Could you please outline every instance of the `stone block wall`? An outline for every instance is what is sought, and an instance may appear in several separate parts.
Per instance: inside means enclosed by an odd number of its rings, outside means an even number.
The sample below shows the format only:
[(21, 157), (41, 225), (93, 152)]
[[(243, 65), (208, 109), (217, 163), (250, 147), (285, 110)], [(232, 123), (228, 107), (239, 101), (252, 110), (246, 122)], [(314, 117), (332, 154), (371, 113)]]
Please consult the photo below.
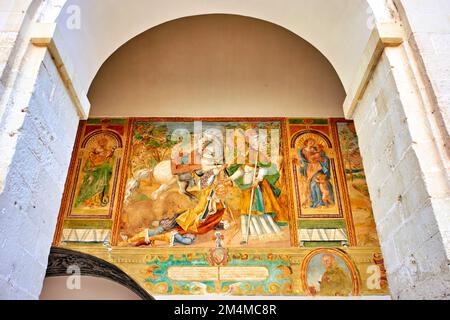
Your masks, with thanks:
[(415, 0), (397, 0), (397, 4), (403, 17), (406, 27), (406, 36), (408, 43), (416, 55), (418, 62), (417, 69), (423, 75), (422, 79), (423, 83), (422, 91), (428, 93), (430, 97), (428, 112), (435, 115), (437, 119), (432, 125), (432, 129), (438, 143), (440, 143), (440, 151), (443, 162), (447, 172), (447, 176), (450, 177), (450, 145), (448, 142), (450, 138), (450, 2), (445, 0), (431, 0), (426, 2), (426, 6), (423, 1)]
[(409, 59), (406, 46), (386, 48), (364, 95), (357, 107), (354, 117), (360, 144), (376, 221), (386, 265), (391, 291), (393, 298), (448, 298), (450, 293), (450, 278), (448, 252), (446, 241), (450, 210), (447, 191), (448, 180), (431, 127)]
[(408, 38), (416, 47), (419, 52), (432, 87), (435, 93), (440, 112), (444, 114), (446, 129), (449, 133), (450, 125), (450, 2), (446, 0), (427, 0), (425, 6), (423, 1), (417, 0), (402, 0), (400, 5), (409, 28)]
[[(76, 109), (49, 53), (46, 48), (33, 46), (30, 41), (27, 30), (21, 30), (20, 33), (0, 32), (0, 46), (12, 44), (10, 55), (0, 56), (0, 64), (8, 67), (2, 71), (2, 87), (0, 105), (0, 152), (1, 156), (0, 183), (0, 299), (38, 299), (47, 267), (47, 261), (56, 223), (63, 189), (79, 119)], [(31, 21), (36, 11), (25, 10), (22, 19)], [(31, 1), (18, 1), (24, 4)]]
[(28, 0), (10, 1), (12, 0), (0, 0), (0, 76), (2, 76), (6, 67), (8, 61), (16, 43), (16, 40), (20, 30), (26, 14), (26, 12), (32, 1)]

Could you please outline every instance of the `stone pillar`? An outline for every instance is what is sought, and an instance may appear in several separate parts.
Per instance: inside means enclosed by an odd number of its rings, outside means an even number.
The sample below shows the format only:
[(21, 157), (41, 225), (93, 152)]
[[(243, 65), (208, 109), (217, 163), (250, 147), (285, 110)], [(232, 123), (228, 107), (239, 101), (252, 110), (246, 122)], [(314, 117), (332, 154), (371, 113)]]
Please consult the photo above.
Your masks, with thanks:
[[(368, 79), (367, 86), (358, 100), (353, 116), (357, 130), (369, 188), (386, 266), (392, 297), (396, 299), (448, 299), (450, 295), (450, 271), (449, 267), (450, 247), (450, 195), (448, 145), (448, 131), (443, 120), (446, 116), (435, 103), (436, 90), (427, 83), (429, 75), (433, 80), (433, 74), (425, 73), (421, 65), (422, 52), (418, 52), (416, 47), (411, 46), (408, 40), (395, 47), (385, 47), (381, 57), (373, 67), (374, 71)], [(422, 2), (422, 6), (413, 9), (424, 12), (431, 1)], [(402, 22), (405, 40), (409, 34), (406, 24)], [(438, 14), (432, 19), (440, 19)], [(428, 25), (438, 23), (429, 21)], [(400, 15), (403, 22), (405, 17)]]
[(1, 13), (11, 24), (6, 24), (8, 30), (0, 32), (0, 43), (2, 55), (0, 57), (1, 86), (0, 97), (0, 251), (0, 299), (38, 299), (47, 267), (47, 261), (55, 227), (63, 189), (79, 119), (78, 113), (66, 85), (47, 48), (35, 46), (31, 42), (31, 25), (39, 16), (40, 1), (13, 1), (7, 0), (0, 2), (1, 9), (14, 10), (8, 16), (6, 10)]
[[(447, 133), (450, 132), (450, 1), (444, 0), (428, 0), (424, 7), (424, 2), (419, 0), (397, 0), (395, 1), (405, 23), (407, 33), (406, 35), (409, 45), (415, 50), (419, 64), (420, 71), (427, 75), (425, 82), (428, 87), (430, 95), (434, 96), (433, 103), (443, 116), (442, 123)], [(447, 162), (447, 169), (450, 168), (450, 164)]]

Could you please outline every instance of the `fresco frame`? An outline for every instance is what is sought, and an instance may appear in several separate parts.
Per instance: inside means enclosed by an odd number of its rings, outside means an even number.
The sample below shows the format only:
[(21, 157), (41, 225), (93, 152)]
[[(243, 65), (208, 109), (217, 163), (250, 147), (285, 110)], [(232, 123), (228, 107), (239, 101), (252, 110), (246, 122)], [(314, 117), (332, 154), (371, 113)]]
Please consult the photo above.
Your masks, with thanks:
[[(79, 124), (74, 146), (62, 197), (57, 223), (53, 240), (53, 245), (57, 245), (60, 243), (64, 226), (68, 221), (75, 222), (79, 224), (86, 224), (94, 221), (98, 224), (105, 225), (113, 224), (117, 217), (121, 206), (121, 197), (123, 182), (123, 167), (127, 152), (129, 122), (127, 119), (101, 118), (94, 118), (86, 120), (81, 120)], [(116, 161), (111, 182), (114, 185), (111, 191), (111, 206), (108, 215), (83, 215), (71, 214), (73, 201), (78, 185), (78, 174), (81, 169), (80, 154), (83, 148), (82, 147), (92, 135), (103, 132), (110, 132), (120, 138), (121, 149), (119, 157)], [(119, 133), (110, 127), (123, 127), (123, 132)], [(89, 132), (85, 129), (90, 125), (94, 127), (98, 127)], [(114, 121), (124, 120), (122, 124), (114, 124)], [(89, 123), (94, 121), (98, 123)]]
[[(348, 238), (348, 242), (349, 246), (357, 246), (355, 227), (353, 221), (350, 198), (349, 199), (344, 168), (342, 162), (342, 157), (339, 142), (338, 132), (336, 123), (344, 120), (347, 122), (353, 122), (342, 118), (326, 118), (304, 117), (299, 117), (295, 118), (291, 117), (286, 119), (287, 136), (289, 148), (288, 152), (289, 172), (291, 176), (291, 193), (293, 209), (295, 212), (296, 219), (334, 219), (339, 218), (344, 220), (345, 222)], [(321, 125), (328, 128), (328, 134), (318, 131), (327, 137), (331, 144), (335, 159), (334, 163), (335, 169), (335, 181), (339, 194), (340, 199), (342, 202), (342, 215), (320, 214), (314, 216), (306, 215), (308, 216), (300, 215), (297, 207), (296, 182), (294, 177), (292, 168), (294, 164), (291, 155), (291, 144), (293, 136), (301, 131), (300, 130), (294, 133), (291, 132), (291, 120), (302, 120), (306, 122), (317, 120), (322, 120), (327, 123)], [(305, 123), (305, 130), (312, 130), (309, 128), (312, 124)]]
[[(290, 243), (282, 247), (263, 246), (259, 247), (245, 246), (225, 247), (227, 259), (219, 265), (240, 266), (242, 261), (265, 265), (261, 259), (261, 254), (270, 257), (276, 256), (286, 261), (286, 270), (290, 270), (289, 281), (290, 289), (285, 292), (277, 291), (276, 295), (308, 296), (309, 292), (307, 285), (307, 270), (310, 260), (319, 252), (329, 252), (339, 256), (347, 266), (352, 278), (352, 295), (381, 295), (389, 292), (387, 286), (376, 290), (368, 287), (367, 282), (372, 273), (368, 273), (368, 267), (374, 265), (374, 254), (382, 257), (379, 245), (360, 246), (356, 243), (352, 212), (345, 173), (337, 123), (353, 121), (340, 118), (315, 118), (299, 117), (295, 118), (279, 117), (176, 117), (137, 117), (133, 118), (96, 118), (80, 121), (63, 195), (53, 245), (88, 253), (111, 262), (121, 268), (151, 294), (160, 294), (146, 285), (147, 262), (157, 254), (162, 263), (171, 257), (210, 255), (212, 249), (204, 246), (198, 247), (179, 246), (171, 247), (121, 247), (118, 243), (121, 216), (124, 204), (125, 189), (129, 172), (128, 165), (132, 152), (132, 135), (135, 122), (142, 121), (167, 122), (191, 122), (195, 121), (214, 122), (262, 122), (267, 121), (278, 122), (280, 126), (280, 150), (283, 181), (286, 191), (286, 209), (288, 209)], [(340, 219), (347, 228), (348, 246), (344, 244), (330, 247), (319, 246), (315, 247), (298, 247), (298, 229), (300, 224), (294, 202), (295, 198), (291, 165), (289, 120), (301, 120), (306, 122), (310, 119), (327, 120), (327, 135), (333, 145), (333, 155), (336, 161), (336, 176), (338, 180), (340, 193), (344, 203), (344, 217)], [(62, 229), (80, 227), (72, 224), (73, 220), (68, 221), (64, 211), (67, 206), (70, 188), (73, 182), (78, 153), (88, 125), (113, 123), (115, 121), (121, 121), (123, 146), (122, 155), (122, 162), (117, 189), (116, 205), (113, 216), (109, 219), (97, 220), (81, 219), (76, 221), (87, 224), (92, 228), (102, 228), (111, 230), (109, 241), (93, 243), (79, 242), (61, 242)], [(243, 294), (271, 295), (270, 291), (258, 288)], [(277, 279), (280, 273), (268, 273)]]

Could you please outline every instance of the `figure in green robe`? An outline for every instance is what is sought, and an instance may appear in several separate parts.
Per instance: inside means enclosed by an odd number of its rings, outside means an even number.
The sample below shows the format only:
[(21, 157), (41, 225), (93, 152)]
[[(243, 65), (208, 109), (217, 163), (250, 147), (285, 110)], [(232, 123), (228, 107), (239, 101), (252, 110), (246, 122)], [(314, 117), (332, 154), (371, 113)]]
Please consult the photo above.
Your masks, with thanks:
[[(280, 177), (276, 164), (264, 164), (259, 161), (256, 168), (257, 172), (255, 191), (252, 207), (252, 214), (256, 215), (267, 214), (271, 214), (274, 216), (281, 215), (281, 210), (278, 201), (281, 191), (276, 185), (276, 184)], [(241, 199), (241, 214), (248, 214), (250, 197), (251, 194), (253, 174), (255, 169), (255, 165), (250, 163), (243, 164), (238, 164), (230, 166), (227, 170), (227, 172), (233, 182), (242, 190)], [(282, 217), (278, 216), (275, 220), (281, 220), (278, 222), (288, 222)]]
[(108, 205), (109, 201), (109, 190), (112, 173), (113, 158), (114, 148), (108, 147), (108, 141), (105, 137), (98, 140), (98, 145), (90, 152), (89, 157), (83, 169), (84, 177), (77, 197), (75, 203), (75, 208), (76, 208), (83, 204), (92, 207), (97, 206), (104, 207)]
[[(275, 234), (279, 234), (282, 232), (279, 226), (287, 225), (287, 214), (281, 208), (279, 201), (279, 197), (282, 191), (275, 185), (280, 177), (277, 165), (272, 163), (266, 164), (258, 162), (255, 169), (255, 164), (247, 163), (232, 165), (227, 168), (227, 173), (230, 179), (241, 190), (240, 199), (241, 231), (244, 240), (249, 235), (261, 237), (266, 235)], [(250, 210), (250, 200), (253, 199), (251, 206)]]

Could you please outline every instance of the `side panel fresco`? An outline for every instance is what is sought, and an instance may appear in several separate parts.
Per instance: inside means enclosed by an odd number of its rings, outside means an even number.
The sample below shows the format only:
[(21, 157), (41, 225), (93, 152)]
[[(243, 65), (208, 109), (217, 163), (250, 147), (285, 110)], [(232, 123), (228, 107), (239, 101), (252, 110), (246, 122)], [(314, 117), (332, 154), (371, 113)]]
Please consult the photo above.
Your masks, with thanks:
[(335, 121), (335, 127), (334, 128), (337, 132), (341, 161), (345, 174), (345, 180), (347, 195), (350, 199), (353, 221), (355, 229), (357, 243), (361, 246), (377, 246), (379, 242), (368, 189), (365, 174), (359, 149), (358, 140), (353, 122), (343, 121)]
[(113, 221), (117, 219), (121, 204), (121, 187), (123, 180), (123, 165), (126, 151), (125, 144), (127, 137), (128, 120), (112, 119), (94, 119), (80, 122), (78, 133), (63, 197), (55, 240), (70, 243), (97, 243), (110, 242), (112, 238), (112, 229)]

